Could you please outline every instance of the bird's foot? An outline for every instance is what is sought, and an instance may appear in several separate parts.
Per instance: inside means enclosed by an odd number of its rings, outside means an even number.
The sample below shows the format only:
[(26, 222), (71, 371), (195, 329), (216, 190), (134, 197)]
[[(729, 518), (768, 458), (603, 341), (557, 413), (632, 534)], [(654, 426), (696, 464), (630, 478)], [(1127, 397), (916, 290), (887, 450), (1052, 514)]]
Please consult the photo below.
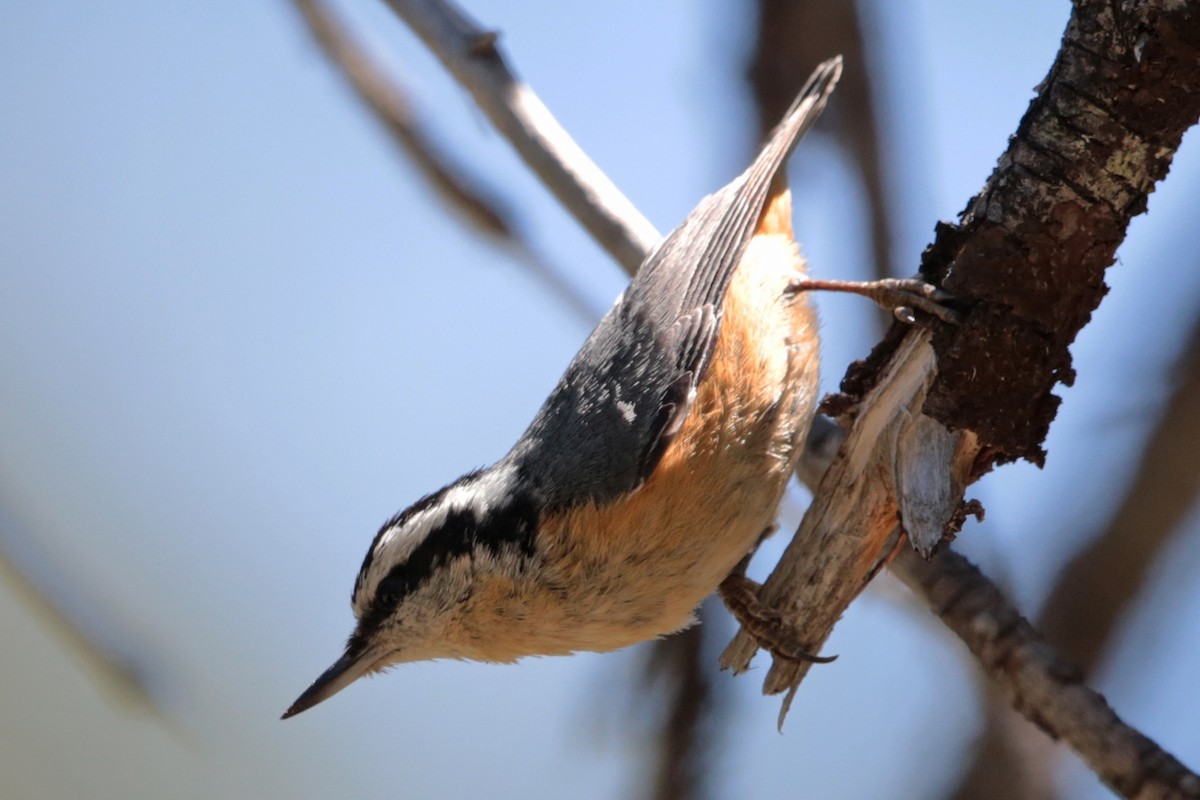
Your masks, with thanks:
[(758, 646), (780, 659), (796, 662), (829, 663), (836, 660), (837, 656), (819, 656), (809, 652), (803, 644), (797, 641), (792, 631), (785, 623), (781, 613), (762, 602), (757, 594), (762, 585), (736, 571), (720, 584), (719, 593), (726, 607)]
[(788, 290), (792, 292), (809, 291), (833, 291), (857, 294), (867, 297), (882, 307), (891, 311), (898, 320), (910, 324), (915, 322), (914, 309), (930, 314), (947, 323), (954, 324), (959, 323), (959, 315), (945, 304), (954, 299), (952, 295), (917, 278), (905, 279), (890, 278), (872, 281), (846, 281), (799, 278), (789, 284)]

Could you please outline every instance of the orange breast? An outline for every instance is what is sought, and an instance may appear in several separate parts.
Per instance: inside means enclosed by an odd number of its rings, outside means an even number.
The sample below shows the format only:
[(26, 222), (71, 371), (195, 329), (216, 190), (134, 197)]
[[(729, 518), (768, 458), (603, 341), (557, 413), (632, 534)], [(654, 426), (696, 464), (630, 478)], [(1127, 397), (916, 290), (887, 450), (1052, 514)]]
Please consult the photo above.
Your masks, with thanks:
[(652, 475), (640, 489), (602, 508), (581, 508), (543, 523), (544, 542), (554, 556), (547, 561), (563, 565), (559, 586), (577, 597), (569, 601), (585, 649), (610, 649), (686, 627), (697, 604), (712, 591), (771, 525), (809, 426), (815, 403), (818, 372), (818, 342), (815, 315), (805, 295), (785, 291), (804, 266), (790, 232), (790, 198), (785, 191), (765, 211), (759, 228), (733, 278), (726, 300), (717, 345), (689, 416)]
[[(462, 657), (507, 662), (526, 655), (612, 650), (677, 630), (691, 623), (695, 609), (771, 526), (811, 422), (818, 378), (818, 342), (815, 315), (805, 295), (785, 290), (804, 266), (790, 229), (790, 197), (785, 190), (771, 201), (728, 289), (717, 345), (690, 413), (650, 478), (636, 491), (603, 507), (583, 507), (542, 521), (539, 542), (541, 565), (524, 573), (517, 567), (477, 578), (471, 598), (470, 629), (447, 631), (448, 637), (460, 643)], [(504, 637), (489, 636), (489, 628), (505, 630)]]

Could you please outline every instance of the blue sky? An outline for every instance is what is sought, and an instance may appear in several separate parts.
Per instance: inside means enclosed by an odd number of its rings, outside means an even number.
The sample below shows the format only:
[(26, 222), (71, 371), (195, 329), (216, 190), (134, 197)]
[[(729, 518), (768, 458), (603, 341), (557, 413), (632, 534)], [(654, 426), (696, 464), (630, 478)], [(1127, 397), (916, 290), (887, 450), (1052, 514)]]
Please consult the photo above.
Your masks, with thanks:
[[(591, 326), (516, 261), (465, 230), (441, 205), (327, 65), (288, 3), (0, 4), (0, 409), (0, 541), (103, 645), (132, 659), (172, 722), (117, 701), (12, 586), (1, 584), (0, 770), (7, 795), (26, 797), (292, 797), (621, 796), (638, 783), (647, 732), (630, 694), (637, 654), (530, 660), (512, 668), (443, 663), (404, 666), (284, 725), (276, 717), (335, 656), (351, 625), (349, 589), (372, 532), (399, 506), (508, 450)], [(674, 226), (700, 197), (738, 172), (755, 145), (751, 109), (740, 79), (752, 26), (741, 4), (728, 2), (483, 3), (466, 7), (500, 31), (513, 63), (577, 140), (662, 231)], [(1177, 338), (1189, 329), (1200, 296), (1192, 199), (1200, 174), (1196, 141), (1186, 141), (1171, 176), (1137, 223), (1109, 280), (1114, 290), (1074, 349), (1079, 375), (1052, 433), (1048, 468), (1007, 467), (976, 488), (990, 515), (963, 543), (1034, 610), (1066, 555), (1104, 522), (1164, 389)], [(815, 797), (924, 797), (949, 784), (978, 723), (973, 676), (956, 644), (891, 581), (881, 581), (848, 612), (828, 648), (843, 657), (805, 682), (783, 737), (775, 733), (776, 700), (758, 697), (759, 673), (719, 681), (737, 727), (718, 768), (721, 795), (793, 796), (798, 774)], [(888, 143), (887, 173), (900, 220), (894, 260), (911, 273), (937, 219), (951, 219), (985, 180), (1056, 51), (1069, 3), (960, 4), (876, 2), (870, 15)], [(364, 1), (341, 3), (376, 52), (395, 69), (446, 144), (513, 199), (540, 253), (601, 312), (624, 285), (622, 273), (551, 200), (438, 65), (385, 9)], [(1099, 682), (1118, 710), (1194, 767), (1200, 758), (1192, 677), (1200, 668), (1195, 531), (1171, 548), (1158, 586), (1135, 608)], [(798, 227), (816, 274), (844, 278), (866, 276), (862, 200), (835, 145), (814, 135), (793, 162)], [(826, 389), (873, 341), (861, 300), (821, 296)], [(1073, 796), (1106, 796), (1073, 767), (1061, 777)], [(784, 511), (793, 523), (807, 499), (796, 489)], [(782, 548), (777, 539), (755, 563), (761, 573)]]

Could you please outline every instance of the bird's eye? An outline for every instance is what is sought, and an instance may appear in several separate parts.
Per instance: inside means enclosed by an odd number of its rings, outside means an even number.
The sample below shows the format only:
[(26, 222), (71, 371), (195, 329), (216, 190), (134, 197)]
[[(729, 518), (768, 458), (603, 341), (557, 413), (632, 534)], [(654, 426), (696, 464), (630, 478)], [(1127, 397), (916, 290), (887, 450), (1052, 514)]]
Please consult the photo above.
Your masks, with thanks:
[(395, 605), (407, 594), (413, 590), (407, 575), (407, 570), (399, 566), (386, 576), (379, 584), (376, 591), (375, 602), (391, 605)]

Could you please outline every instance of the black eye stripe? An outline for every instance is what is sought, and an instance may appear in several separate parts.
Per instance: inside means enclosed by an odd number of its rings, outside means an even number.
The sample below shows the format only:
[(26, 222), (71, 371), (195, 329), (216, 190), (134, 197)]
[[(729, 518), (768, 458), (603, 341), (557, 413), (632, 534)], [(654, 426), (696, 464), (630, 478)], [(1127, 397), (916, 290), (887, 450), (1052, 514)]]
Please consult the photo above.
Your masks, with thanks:
[[(530, 557), (534, 554), (537, 508), (531, 497), (520, 495), (509, 499), (503, 506), (493, 508), (480, 520), (472, 509), (451, 511), (443, 523), (433, 530), (413, 551), (407, 560), (393, 567), (379, 583), (368, 609), (360, 622), (362, 632), (375, 629), (394, 612), (404, 598), (421, 587), (441, 568), (459, 558), (481, 550), (497, 557), (506, 551)], [(401, 517), (417, 512), (410, 508)], [(425, 509), (434, 501), (427, 498)], [(370, 560), (368, 555), (368, 562), (364, 564), (364, 574)]]
[(365, 556), (356, 580), (354, 590), (352, 594), (352, 604), (365, 583), (367, 575), (373, 563), (378, 545), (385, 533), (397, 526), (402, 526), (414, 516), (432, 507), (443, 498), (454, 485), (473, 480), (481, 473), (479, 469), (466, 474), (456, 482), (421, 498), (405, 509), (396, 514), (383, 524), (375, 536)]

